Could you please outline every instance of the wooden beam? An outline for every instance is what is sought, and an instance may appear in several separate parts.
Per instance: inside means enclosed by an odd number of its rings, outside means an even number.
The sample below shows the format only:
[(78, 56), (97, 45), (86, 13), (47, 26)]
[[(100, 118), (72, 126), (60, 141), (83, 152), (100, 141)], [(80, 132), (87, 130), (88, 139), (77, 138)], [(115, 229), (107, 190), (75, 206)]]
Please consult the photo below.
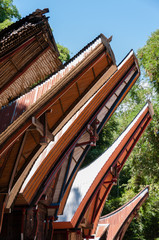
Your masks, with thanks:
[(11, 175), (8, 187), (8, 191), (9, 193), (12, 187), (13, 183), (13, 182), (16, 172), (19, 162), (22, 152), (24, 147), (28, 132), (26, 131), (24, 135), (23, 136), (22, 142), (19, 149), (15, 162)]
[(1, 232), (3, 220), (5, 205), (5, 197), (7, 196), (3, 195), (5, 196), (1, 196), (0, 199), (0, 232)]
[(61, 109), (63, 114), (65, 113), (63, 107), (62, 102), (60, 97), (59, 100), (59, 101)]
[[(12, 146), (9, 150), (8, 148), (8, 152), (4, 153), (4, 156), (5, 154), (4, 160), (0, 169), (0, 179), (2, 177), (3, 171), (6, 165), (12, 150), (12, 148), (15, 146)], [(2, 154), (2, 157), (0, 157), (1, 162), (2, 162), (2, 159), (1, 159), (3, 156)]]
[(81, 96), (79, 87), (77, 82), (76, 81), (76, 85), (79, 96)]
[(39, 146), (38, 144), (27, 158), (25, 162), (21, 168), (18, 172), (14, 180), (14, 184), (13, 182), (14, 185), (20, 177), (23, 172), (27, 166), (34, 157), (38, 152), (39, 150), (42, 146), (39, 144)]
[(48, 130), (46, 125), (47, 123), (46, 119), (45, 118), (45, 123), (44, 125), (37, 119), (33, 116), (32, 119), (32, 124), (36, 127), (37, 131), (42, 135), (40, 136), (46, 137), (51, 141), (55, 140), (54, 139), (54, 137), (50, 131)]
[(94, 80), (96, 77), (96, 73), (95, 75), (94, 67), (92, 67), (92, 73), (93, 71)]

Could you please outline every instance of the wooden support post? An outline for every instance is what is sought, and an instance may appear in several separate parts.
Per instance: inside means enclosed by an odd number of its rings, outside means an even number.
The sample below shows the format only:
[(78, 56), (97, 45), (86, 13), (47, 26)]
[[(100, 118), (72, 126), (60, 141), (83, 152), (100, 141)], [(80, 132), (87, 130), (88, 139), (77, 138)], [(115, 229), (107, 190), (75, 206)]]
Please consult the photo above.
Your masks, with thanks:
[(38, 206), (37, 206), (33, 209), (34, 215), (34, 219), (33, 217), (34, 221), (34, 231), (33, 229), (34, 235), (34, 240), (38, 239), (37, 238), (38, 230), (39, 221), (38, 214)]
[(24, 232), (25, 218), (25, 214), (26, 210), (24, 207), (22, 210), (22, 214), (21, 227), (21, 240), (24, 240)]
[(78, 143), (77, 142), (76, 147), (87, 145), (94, 146), (96, 146), (96, 142), (99, 138), (98, 134), (97, 133), (97, 126), (99, 123), (100, 122), (96, 119), (91, 126), (89, 123), (87, 126), (87, 130), (90, 135), (90, 140), (85, 142)]
[(47, 236), (47, 240), (53, 240), (53, 223), (54, 217), (50, 217), (49, 220), (49, 227)]
[(44, 220), (45, 225), (44, 230), (44, 239), (47, 239), (48, 231), (48, 227), (49, 219), (47, 217), (45, 221)]

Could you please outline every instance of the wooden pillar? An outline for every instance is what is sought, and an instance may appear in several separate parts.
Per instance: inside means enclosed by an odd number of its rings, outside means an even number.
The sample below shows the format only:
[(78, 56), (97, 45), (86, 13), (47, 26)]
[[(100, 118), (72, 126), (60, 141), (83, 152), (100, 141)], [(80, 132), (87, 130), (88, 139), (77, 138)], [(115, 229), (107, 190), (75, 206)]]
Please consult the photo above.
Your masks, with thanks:
[(21, 226), (21, 240), (24, 240), (24, 230), (25, 220), (25, 216), (26, 210), (24, 207), (22, 210)]

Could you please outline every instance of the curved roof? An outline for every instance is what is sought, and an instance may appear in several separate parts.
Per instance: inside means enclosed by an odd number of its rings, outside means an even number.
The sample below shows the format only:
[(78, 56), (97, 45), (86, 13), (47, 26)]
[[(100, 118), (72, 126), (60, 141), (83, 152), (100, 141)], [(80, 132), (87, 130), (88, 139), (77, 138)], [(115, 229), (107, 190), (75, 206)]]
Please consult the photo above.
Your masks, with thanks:
[[(44, 83), (36, 87), (31, 91), (10, 104), (8, 107), (2, 109), (1, 112), (3, 116), (2, 121), (2, 128), (6, 128), (1, 134), (1, 143), (2, 162), (6, 164), (2, 174), (6, 176), (3, 179), (3, 184), (7, 186), (10, 179), (10, 174), (14, 175), (14, 183), (16, 186), (16, 190), (11, 191), (10, 197), (15, 197), (22, 183), (30, 170), (36, 159), (45, 148), (48, 143), (54, 139), (53, 146), (56, 142), (56, 139), (63, 138), (60, 131), (64, 132), (66, 128), (65, 126), (70, 119), (74, 116), (99, 88), (103, 85), (116, 69), (116, 66), (108, 52), (112, 51), (107, 49), (106, 45), (110, 48), (109, 43), (105, 44), (106, 37), (104, 41), (101, 34), (85, 48), (62, 69), (51, 77)], [(41, 142), (41, 138), (44, 137), (44, 122), (47, 122), (47, 128), (45, 144)], [(17, 168), (17, 174), (13, 169)], [(8, 153), (10, 157), (6, 157)], [(7, 170), (9, 168), (9, 173)]]
[(127, 203), (122, 206), (116, 210), (111, 213), (101, 217), (99, 220), (97, 231), (95, 235), (96, 236), (95, 239), (102, 239), (103, 231), (101, 226), (105, 226), (105, 227), (109, 225), (108, 233), (107, 238), (111, 240), (113, 240), (122, 239), (128, 227), (133, 219), (137, 214), (137, 212), (143, 203), (147, 198), (148, 196), (149, 188), (148, 186), (145, 188)]
[(139, 120), (145, 111), (147, 112), (148, 107), (148, 103), (127, 128), (114, 143), (108, 150), (103, 153), (100, 157), (87, 167), (83, 169), (78, 172), (73, 184), (72, 188), (67, 201), (66, 204), (63, 215), (59, 216), (58, 222), (59, 221), (71, 221), (80, 205), (84, 199), (87, 193), (93, 185), (101, 172), (104, 170), (104, 166), (111, 160), (112, 155), (116, 153), (119, 147), (127, 136), (136, 123), (139, 124)]
[[(101, 87), (83, 106), (67, 123), (55, 137), (55, 141), (50, 143), (47, 147), (42, 153), (36, 161), (26, 179), (20, 191), (20, 196), (16, 199), (20, 203), (17, 199), (22, 199), (22, 195), (29, 203), (32, 199), (33, 195), (37, 195), (37, 191), (43, 192), (46, 187), (56, 173), (61, 167), (64, 161), (68, 161), (67, 157), (72, 150), (76, 144), (78, 140), (86, 130), (86, 124), (93, 122), (95, 118), (99, 113), (99, 118), (102, 123), (101, 128), (108, 120), (131, 87), (139, 76), (138, 70), (134, 62), (134, 56), (132, 51), (127, 58), (127, 63), (118, 71), (101, 86)], [(105, 120), (104, 117), (105, 113), (107, 115)], [(104, 78), (106, 81), (104, 74), (101, 78)], [(103, 114), (102, 109), (105, 109)], [(45, 187), (42, 187), (44, 182)]]
[(60, 215), (58, 219), (54, 224), (54, 229), (75, 228), (83, 228), (83, 233), (85, 238), (89, 238), (92, 234), (96, 234), (95, 233), (102, 210), (107, 197), (113, 185), (113, 184), (117, 182), (117, 178), (125, 163), (132, 150), (149, 123), (151, 121), (153, 112), (152, 107), (149, 102), (141, 111), (127, 128), (108, 150), (103, 154), (94, 162), (90, 165), (84, 169), (83, 169), (78, 172), (73, 184), (64, 209), (63, 215)]
[[(54, 97), (60, 91), (65, 87), (65, 91), (67, 91), (68, 84), (72, 81), (75, 76), (79, 73), (84, 66), (94, 58), (96, 57), (97, 53), (106, 50), (106, 55), (108, 53), (112, 54), (108, 57), (110, 62), (105, 63), (105, 68), (115, 64), (114, 54), (113, 53), (107, 39), (101, 34), (93, 41), (89, 44), (81, 51), (71, 60), (65, 65), (63, 69), (62, 69), (56, 73), (43, 83), (39, 85), (33, 89), (16, 100), (12, 102), (7, 106), (0, 109), (0, 114), (1, 118), (0, 119), (1, 123), (0, 130), (0, 138), (1, 136), (0, 145), (8, 138), (8, 135), (11, 135), (13, 131), (26, 121), (28, 117), (36, 111), (45, 103)], [(115, 67), (111, 74), (117, 69)], [(97, 76), (99, 70), (97, 68)], [(89, 80), (87, 78), (86, 82)]]

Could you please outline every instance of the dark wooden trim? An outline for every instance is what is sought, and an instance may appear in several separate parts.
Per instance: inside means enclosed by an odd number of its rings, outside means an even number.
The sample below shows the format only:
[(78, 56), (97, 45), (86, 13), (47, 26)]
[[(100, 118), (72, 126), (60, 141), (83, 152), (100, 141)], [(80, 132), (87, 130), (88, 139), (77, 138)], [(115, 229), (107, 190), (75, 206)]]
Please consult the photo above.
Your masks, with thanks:
[(64, 111), (62, 103), (61, 98), (59, 98), (59, 102), (60, 104), (61, 110), (64, 116), (65, 111), (64, 113)]
[(76, 81), (76, 85), (79, 96), (81, 96), (81, 95), (78, 84)]
[(5, 201), (6, 195), (2, 196), (4, 197), (0, 196), (0, 234), (1, 232), (2, 226), (4, 213), (5, 205)]

